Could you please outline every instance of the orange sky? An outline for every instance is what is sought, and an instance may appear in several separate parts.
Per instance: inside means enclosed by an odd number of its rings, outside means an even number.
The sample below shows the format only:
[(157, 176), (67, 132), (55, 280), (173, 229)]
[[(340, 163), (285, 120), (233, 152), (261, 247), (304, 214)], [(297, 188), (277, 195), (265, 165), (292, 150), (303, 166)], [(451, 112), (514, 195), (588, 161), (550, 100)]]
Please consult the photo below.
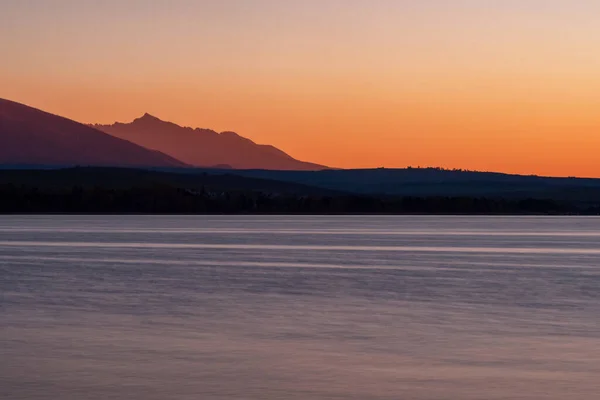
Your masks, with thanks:
[(300, 159), (341, 167), (373, 167), (436, 166), (553, 175), (600, 176), (600, 92), (600, 2), (596, 1), (522, 0), (489, 1), (477, 0), (378, 0), (306, 0), (302, 2), (259, 0), (186, 1), (48, 0), (43, 2), (6, 0), (0, 6), (0, 96), (85, 122), (129, 121), (147, 112), (182, 125), (235, 131), (258, 142), (274, 144)]

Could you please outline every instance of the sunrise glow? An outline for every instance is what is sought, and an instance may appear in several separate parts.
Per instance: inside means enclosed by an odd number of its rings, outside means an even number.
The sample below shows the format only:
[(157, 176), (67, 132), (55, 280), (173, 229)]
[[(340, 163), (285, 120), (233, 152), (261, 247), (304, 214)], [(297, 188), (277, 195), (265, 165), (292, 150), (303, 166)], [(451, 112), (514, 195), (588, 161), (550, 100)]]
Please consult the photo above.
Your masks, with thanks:
[(542, 175), (600, 177), (600, 2), (543, 0), (489, 2), (473, 0), (376, 1), (338, 0), (276, 1), (272, 0), (174, 1), (106, 1), (68, 0), (32, 3), (19, 0), (5, 0), (0, 6), (0, 96), (87, 123), (108, 123), (132, 120), (147, 112), (182, 125), (234, 131), (257, 142), (272, 144), (303, 160), (341, 168), (431, 166)]

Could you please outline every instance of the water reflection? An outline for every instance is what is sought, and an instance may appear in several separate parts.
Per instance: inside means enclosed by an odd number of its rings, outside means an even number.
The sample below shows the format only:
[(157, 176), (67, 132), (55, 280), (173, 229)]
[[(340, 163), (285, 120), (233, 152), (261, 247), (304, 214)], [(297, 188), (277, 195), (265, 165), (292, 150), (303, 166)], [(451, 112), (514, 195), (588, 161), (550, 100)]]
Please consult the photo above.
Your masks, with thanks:
[[(600, 220), (579, 218), (277, 217), (106, 217), (0, 217), (1, 308), (0, 395), (12, 399), (283, 399), (593, 399), (600, 391), (600, 250)], [(313, 234), (326, 228), (329, 234)]]

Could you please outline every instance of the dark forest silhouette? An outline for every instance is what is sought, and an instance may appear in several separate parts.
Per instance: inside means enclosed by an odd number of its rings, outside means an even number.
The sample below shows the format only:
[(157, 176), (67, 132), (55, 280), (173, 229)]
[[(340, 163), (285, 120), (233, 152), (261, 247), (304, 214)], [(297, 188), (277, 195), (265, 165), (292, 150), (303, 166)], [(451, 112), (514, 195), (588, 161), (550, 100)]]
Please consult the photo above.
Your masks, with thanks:
[(82, 168), (42, 171), (36, 170), (0, 171), (0, 213), (237, 213), (344, 214), (348, 213), (417, 214), (529, 214), (552, 215), (575, 214), (600, 214), (600, 201), (593, 204), (549, 199), (458, 196), (380, 196), (345, 193), (284, 182), (240, 177), (235, 175), (179, 174), (126, 169)]

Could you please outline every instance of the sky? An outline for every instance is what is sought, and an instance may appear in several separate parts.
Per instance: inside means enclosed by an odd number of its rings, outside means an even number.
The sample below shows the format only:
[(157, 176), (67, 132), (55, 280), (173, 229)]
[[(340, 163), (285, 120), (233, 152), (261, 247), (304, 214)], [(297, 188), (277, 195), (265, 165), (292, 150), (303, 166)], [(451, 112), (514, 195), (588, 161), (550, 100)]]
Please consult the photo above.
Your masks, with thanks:
[(289, 0), (0, 0), (0, 96), (87, 123), (129, 122), (146, 112), (181, 125), (235, 131), (260, 143), (272, 144), (300, 159), (343, 168), (429, 166), (543, 175), (600, 177), (600, 59), (600, 0), (529, 0)]

